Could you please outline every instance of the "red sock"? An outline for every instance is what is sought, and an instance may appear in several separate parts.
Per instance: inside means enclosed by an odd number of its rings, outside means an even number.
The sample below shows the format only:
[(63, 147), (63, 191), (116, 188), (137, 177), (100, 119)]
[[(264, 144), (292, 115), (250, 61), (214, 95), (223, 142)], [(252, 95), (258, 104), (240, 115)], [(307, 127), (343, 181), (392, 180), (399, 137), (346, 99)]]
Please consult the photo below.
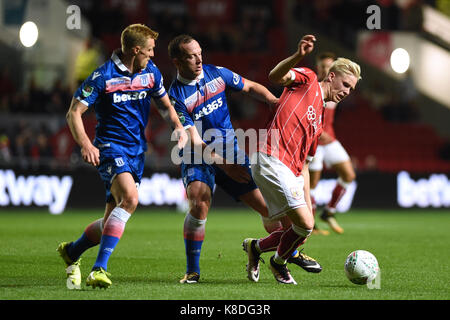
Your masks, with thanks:
[(283, 228), (278, 230), (274, 231), (266, 237), (259, 240), (258, 242), (258, 246), (261, 252), (273, 251), (276, 250), (279, 244), (281, 236), (282, 236), (284, 232)]
[(312, 230), (308, 230), (297, 227), (293, 224), (289, 229), (282, 234), (277, 250), (278, 256), (285, 260), (287, 260), (297, 248), (305, 242), (308, 236)]
[(205, 237), (205, 229), (206, 219), (202, 220), (198, 219), (194, 217), (190, 214), (188, 213), (185, 218), (184, 223), (183, 229), (184, 239), (198, 241), (203, 241)]
[(101, 218), (93, 222), (88, 226), (86, 228), (84, 232), (89, 240), (93, 243), (95, 244), (99, 244), (100, 243), (103, 230), (103, 218)]
[(344, 184), (340, 182), (340, 180), (339, 178), (334, 189), (332, 193), (332, 195), (331, 199), (327, 205), (327, 208), (330, 209), (335, 209), (338, 203), (342, 197), (345, 193), (347, 188), (347, 184), (344, 185)]

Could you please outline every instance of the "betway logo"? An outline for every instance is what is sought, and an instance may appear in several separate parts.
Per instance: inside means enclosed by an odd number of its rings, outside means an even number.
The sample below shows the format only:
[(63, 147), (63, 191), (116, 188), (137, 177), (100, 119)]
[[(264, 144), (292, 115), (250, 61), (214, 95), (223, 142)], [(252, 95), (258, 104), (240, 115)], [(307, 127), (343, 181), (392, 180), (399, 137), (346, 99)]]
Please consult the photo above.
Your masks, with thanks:
[(9, 205), (18, 206), (22, 205), (27, 206), (34, 204), (38, 206), (48, 206), (51, 214), (59, 214), (64, 211), (73, 182), (72, 176), (65, 176), (61, 178), (54, 176), (48, 176), (44, 175), (27, 177), (21, 176), (16, 177), (14, 171), (10, 170), (0, 170), (0, 206), (7, 206)]
[(118, 93), (114, 93), (113, 96), (113, 102), (116, 103), (125, 102), (135, 100), (139, 100), (143, 99), (147, 96), (147, 92), (145, 91), (140, 91), (142, 92), (123, 93), (122, 94)]
[(153, 204), (158, 205), (171, 205), (175, 204), (180, 205), (185, 201), (185, 192), (183, 183), (181, 179), (171, 178), (167, 173), (155, 173), (149, 178), (143, 177), (140, 185), (138, 189), (139, 197), (139, 203), (143, 205), (149, 205)]
[(450, 207), (450, 182), (445, 174), (431, 174), (429, 179), (423, 178), (416, 181), (411, 178), (408, 172), (402, 171), (397, 175), (397, 199), (399, 206), (408, 208), (416, 205), (419, 207)]

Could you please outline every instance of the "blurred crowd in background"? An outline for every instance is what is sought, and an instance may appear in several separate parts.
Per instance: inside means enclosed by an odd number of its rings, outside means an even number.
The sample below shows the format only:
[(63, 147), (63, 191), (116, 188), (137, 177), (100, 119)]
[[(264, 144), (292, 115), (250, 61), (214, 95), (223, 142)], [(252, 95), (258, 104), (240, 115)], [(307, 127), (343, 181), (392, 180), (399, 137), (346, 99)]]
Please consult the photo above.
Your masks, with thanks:
[[(96, 67), (103, 63), (120, 44), (120, 33), (126, 25), (140, 21), (159, 32), (154, 61), (162, 72), (167, 90), (175, 74), (167, 53), (167, 45), (171, 38), (182, 33), (193, 34), (203, 47), (204, 62), (228, 67), (243, 76), (266, 85), (276, 95), (281, 94), (281, 88), (273, 87), (267, 82), (267, 74), (277, 61), (289, 53), (286, 37), (285, 26), (286, 19), (296, 19), (339, 41), (350, 50), (355, 50), (356, 31), (365, 26), (366, 20), (358, 14), (374, 1), (354, 0), (296, 0), (290, 17), (286, 18), (275, 0), (246, 0), (234, 1), (232, 6), (214, 6), (215, 1), (206, 2), (168, 0), (162, 1), (129, 0), (125, 1), (111, 0), (104, 1), (74, 0), (91, 25), (92, 33), (76, 62), (74, 84), (67, 84), (60, 80), (55, 81), (49, 91), (37, 87), (32, 78), (23, 90), (12, 82), (10, 76), (14, 69), (9, 64), (0, 67), (0, 164), (35, 169), (67, 169), (84, 165), (79, 155), (79, 149), (74, 142), (65, 123), (65, 118), (74, 90)], [(338, 109), (337, 122), (341, 111), (347, 104), (349, 110), (364, 101), (379, 111), (384, 120), (391, 122), (419, 122), (420, 118), (414, 104), (417, 91), (411, 77), (406, 77), (399, 88), (385, 88), (381, 82), (369, 90), (375, 94), (369, 96), (361, 90)], [(425, 3), (439, 9), (446, 10), (445, 0), (419, 0), (406, 7), (399, 7), (395, 1), (379, 0), (378, 4), (382, 9), (383, 29), (421, 31), (421, 4)], [(267, 107), (233, 94), (229, 98), (230, 111), (235, 127), (244, 128), (263, 128), (268, 118)], [(170, 163), (165, 160), (170, 152), (167, 142), (170, 136), (168, 128), (154, 110), (148, 130), (149, 147), (148, 167), (165, 169)], [(94, 135), (95, 117), (91, 111), (86, 117), (88, 134)], [(442, 144), (439, 156), (445, 160), (448, 155), (448, 144)], [(314, 57), (308, 57), (303, 64), (314, 69)]]

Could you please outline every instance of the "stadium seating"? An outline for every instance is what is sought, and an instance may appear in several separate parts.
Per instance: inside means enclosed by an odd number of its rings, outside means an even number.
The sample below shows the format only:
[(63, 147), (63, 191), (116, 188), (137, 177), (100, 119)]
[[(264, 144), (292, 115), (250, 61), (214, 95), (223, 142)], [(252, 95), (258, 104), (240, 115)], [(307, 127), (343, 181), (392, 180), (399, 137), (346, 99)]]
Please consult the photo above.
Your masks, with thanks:
[(417, 123), (395, 123), (384, 120), (380, 112), (370, 106), (368, 102), (361, 98), (357, 107), (347, 108), (341, 108), (335, 120), (336, 134), (358, 166), (359, 170), (375, 169), (369, 168), (366, 159), (370, 156), (376, 160), (376, 169), (381, 171), (394, 172), (405, 170), (412, 172), (450, 172), (450, 162), (439, 158), (439, 151), (445, 143), (430, 126)]

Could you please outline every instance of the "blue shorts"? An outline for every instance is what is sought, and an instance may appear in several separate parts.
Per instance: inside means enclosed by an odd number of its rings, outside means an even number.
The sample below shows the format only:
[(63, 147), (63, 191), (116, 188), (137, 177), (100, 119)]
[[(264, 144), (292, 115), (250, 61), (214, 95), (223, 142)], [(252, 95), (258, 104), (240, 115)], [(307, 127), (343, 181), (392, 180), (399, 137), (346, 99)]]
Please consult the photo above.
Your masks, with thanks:
[[(216, 184), (222, 188), (227, 193), (236, 201), (240, 201), (239, 197), (257, 188), (257, 187), (252, 177), (248, 183), (238, 183), (230, 177), (222, 170), (215, 165), (199, 164), (187, 164), (181, 163), (181, 174), (184, 185), (186, 189), (191, 182), (196, 181), (200, 181), (205, 183), (210, 187), (212, 194)], [(242, 166), (246, 167), (251, 178), (252, 176), (248, 157), (246, 157), (245, 162)]]
[(125, 154), (120, 151), (107, 149), (100, 152), (100, 164), (97, 168), (102, 180), (104, 183), (106, 191), (106, 202), (112, 202), (114, 199), (110, 191), (113, 179), (119, 174), (125, 172), (130, 172), (138, 186), (139, 185), (143, 174), (145, 158), (145, 153), (132, 157)]

